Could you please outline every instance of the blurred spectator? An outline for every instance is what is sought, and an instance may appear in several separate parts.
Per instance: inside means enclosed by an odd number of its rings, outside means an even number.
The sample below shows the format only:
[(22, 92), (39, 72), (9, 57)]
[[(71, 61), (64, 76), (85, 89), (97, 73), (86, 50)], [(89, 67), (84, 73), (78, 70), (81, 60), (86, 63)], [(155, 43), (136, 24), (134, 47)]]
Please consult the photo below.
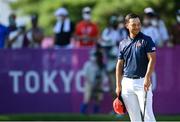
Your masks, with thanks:
[(144, 10), (145, 15), (146, 14), (152, 14), (151, 21), (152, 26), (156, 27), (158, 29), (160, 36), (161, 39), (160, 40), (157, 44), (157, 46), (161, 47), (166, 43), (169, 41), (169, 36), (165, 23), (155, 11), (150, 7), (146, 8)]
[(54, 38), (55, 42), (56, 47), (65, 47), (69, 48), (71, 47), (70, 43), (71, 39), (74, 29), (74, 25), (68, 16), (68, 12), (66, 8), (60, 8), (56, 10), (55, 15), (57, 17), (57, 21), (55, 27), (54, 25), (55, 40)]
[(9, 19), (8, 17), (9, 23), (8, 30), (10, 34), (12, 31), (16, 31), (17, 30), (16, 21), (16, 16), (13, 12), (11, 15), (10, 13)]
[(106, 58), (106, 70), (109, 81), (110, 92), (112, 96), (113, 99), (115, 99), (116, 95), (114, 91), (115, 89), (115, 70), (116, 66), (117, 58), (118, 47), (114, 46), (115, 47), (111, 47), (108, 51), (109, 52), (105, 52)]
[[(161, 19), (160, 19), (159, 15), (155, 15), (151, 22), (152, 22), (152, 25), (158, 28), (160, 35), (162, 41), (162, 46), (169, 41), (169, 35), (167, 29), (167, 28), (164, 21)], [(161, 44), (159, 44), (160, 45), (161, 47)]]
[(158, 46), (158, 44), (159, 44), (161, 40), (159, 31), (158, 31), (157, 27), (153, 26), (151, 22), (151, 19), (153, 15), (149, 13), (147, 14), (145, 14), (143, 18), (142, 32), (147, 35), (151, 37), (155, 44)]
[(122, 39), (120, 36), (118, 25), (117, 17), (115, 16), (111, 16), (109, 20), (109, 26), (104, 29), (102, 33), (102, 38), (101, 36), (102, 40), (101, 39), (100, 43), (104, 50), (104, 53), (106, 61), (106, 70), (108, 77), (109, 81), (110, 91), (112, 94), (113, 98), (115, 98), (114, 90), (115, 88), (115, 70), (117, 58), (117, 53), (118, 49), (116, 45), (120, 42), (120, 39)]
[(19, 20), (18, 22), (17, 20), (17, 30), (10, 33), (7, 41), (7, 47), (12, 48), (21, 48), (26, 46), (25, 42), (26, 43), (27, 42), (26, 33), (26, 29), (25, 22), (23, 20)]
[(117, 44), (119, 47), (119, 42), (123, 40), (123, 39), (127, 38), (128, 34), (128, 32), (126, 28), (125, 27), (124, 16), (120, 15), (120, 17), (119, 15), (117, 19), (118, 23), (118, 29), (120, 36), (119, 41)]
[(180, 8), (178, 11), (177, 9), (176, 16), (176, 23), (172, 26), (170, 31), (171, 35), (171, 44), (175, 45), (180, 44)]
[(35, 13), (31, 15), (31, 23), (32, 27), (27, 31), (27, 36), (26, 34), (28, 42), (27, 43), (28, 47), (35, 48), (40, 47), (43, 39), (44, 37), (43, 30), (40, 26), (39, 28), (38, 21), (38, 15), (39, 14)]
[(8, 36), (8, 28), (2, 24), (1, 23), (0, 21), (0, 48), (4, 48), (5, 47), (5, 43), (7, 42), (5, 42)]
[(87, 114), (87, 110), (90, 102), (91, 100), (95, 100), (94, 101), (93, 113), (98, 113), (100, 108), (99, 107), (101, 100), (102, 102), (103, 94), (102, 85), (103, 79), (105, 75), (104, 69), (103, 56), (103, 55), (100, 48), (98, 46), (96, 49), (91, 51), (90, 57), (89, 61), (86, 62), (83, 68), (83, 70), (85, 74), (85, 87), (83, 95), (83, 103), (81, 105), (81, 113), (83, 114)]
[(95, 23), (91, 21), (91, 8), (89, 7), (85, 7), (84, 9), (83, 7), (82, 14), (83, 20), (79, 22), (76, 26), (75, 35), (76, 41), (78, 44), (78, 46), (94, 46), (98, 38), (99, 31), (98, 27)]
[[(149, 9), (151, 10), (149, 10), (150, 12), (145, 11), (144, 17), (143, 18), (143, 22), (142, 22), (143, 24), (142, 29), (141, 31), (145, 34), (151, 37), (153, 41), (156, 45), (157, 46), (161, 47), (162, 46), (161, 44), (163, 43), (161, 39), (159, 30), (158, 30), (157, 26), (153, 26), (156, 24), (153, 25), (152, 19), (154, 16), (153, 9), (152, 11), (150, 7)], [(152, 74), (152, 78), (151, 76), (152, 79), (156, 79), (156, 71), (154, 70)], [(156, 84), (153, 82), (152, 86), (153, 86)]]
[(111, 16), (110, 18), (108, 27), (105, 28), (102, 33), (102, 41), (100, 43), (103, 45), (101, 46), (108, 47), (116, 46), (116, 43), (119, 42), (120, 38), (120, 34), (118, 28), (118, 24), (117, 17), (115, 16)]

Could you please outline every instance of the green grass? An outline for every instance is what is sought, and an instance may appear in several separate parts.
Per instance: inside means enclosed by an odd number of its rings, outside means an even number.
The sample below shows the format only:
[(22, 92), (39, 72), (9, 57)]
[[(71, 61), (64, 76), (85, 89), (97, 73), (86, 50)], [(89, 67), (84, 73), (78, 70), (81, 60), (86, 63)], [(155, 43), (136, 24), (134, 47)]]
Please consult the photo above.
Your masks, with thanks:
[(13, 120), (18, 121), (31, 121), (35, 120), (37, 121), (41, 121), (45, 120), (50, 121), (50, 120), (57, 121), (85, 121), (89, 120), (87, 121), (114, 121), (121, 120), (125, 121), (129, 120), (128, 116), (127, 115), (122, 117), (118, 117), (118, 118), (114, 115), (108, 115), (102, 114), (90, 115), (74, 114), (70, 114), (66, 113), (64, 114), (26, 114), (8, 115), (4, 115), (0, 116), (0, 122), (1, 120), (5, 121), (9, 121)]
[[(108, 115), (102, 114), (90, 115), (72, 114), (64, 113), (66, 114), (25, 114), (7, 115), (1, 115), (0, 117), (0, 121), (14, 121), (12, 120), (19, 121), (35, 121), (33, 120), (40, 121), (118, 121), (129, 121), (129, 119), (128, 115), (123, 116), (119, 117), (118, 117), (115, 115)], [(167, 115), (169, 116), (156, 116), (157, 121), (176, 121), (180, 120), (180, 115), (171, 115), (173, 116)]]

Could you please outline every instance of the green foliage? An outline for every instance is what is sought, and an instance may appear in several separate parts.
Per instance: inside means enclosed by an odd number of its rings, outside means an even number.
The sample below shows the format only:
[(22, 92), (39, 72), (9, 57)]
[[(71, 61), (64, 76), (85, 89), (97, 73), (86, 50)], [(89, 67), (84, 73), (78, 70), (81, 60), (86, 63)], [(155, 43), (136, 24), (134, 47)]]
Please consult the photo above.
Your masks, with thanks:
[(56, 20), (54, 13), (56, 9), (62, 6), (67, 8), (70, 14), (70, 17), (75, 23), (81, 19), (81, 11), (84, 6), (88, 6), (92, 7), (92, 13), (94, 22), (95, 20), (99, 25), (102, 30), (107, 24), (108, 20), (111, 15), (125, 15), (130, 12), (133, 12), (138, 14), (143, 15), (143, 12), (144, 8), (150, 6), (154, 8), (160, 15), (165, 21), (168, 25), (168, 26), (172, 24), (174, 21), (174, 14), (173, 14), (175, 10), (176, 4), (179, 0), (17, 0), (17, 2), (13, 3), (12, 6), (15, 10), (19, 10), (20, 11), (20, 15), (29, 15), (34, 12), (35, 12), (39, 13), (40, 17), (40, 25), (44, 28), (47, 35), (53, 35), (53, 31), (52, 30)]

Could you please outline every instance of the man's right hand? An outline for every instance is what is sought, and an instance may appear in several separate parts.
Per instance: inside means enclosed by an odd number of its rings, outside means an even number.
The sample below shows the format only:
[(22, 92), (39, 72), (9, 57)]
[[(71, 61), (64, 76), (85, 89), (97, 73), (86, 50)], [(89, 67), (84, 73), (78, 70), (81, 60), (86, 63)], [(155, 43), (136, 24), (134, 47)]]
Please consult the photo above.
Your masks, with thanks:
[(116, 94), (118, 97), (121, 91), (121, 86), (117, 86), (119, 87), (116, 87)]

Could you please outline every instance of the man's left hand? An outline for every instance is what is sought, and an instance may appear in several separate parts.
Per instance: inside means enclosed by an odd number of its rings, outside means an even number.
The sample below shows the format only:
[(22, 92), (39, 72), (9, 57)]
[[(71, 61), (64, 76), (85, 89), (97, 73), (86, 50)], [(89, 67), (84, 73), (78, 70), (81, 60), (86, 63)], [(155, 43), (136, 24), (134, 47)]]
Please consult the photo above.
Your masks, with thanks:
[(146, 93), (148, 91), (151, 84), (151, 80), (149, 76), (148, 78), (147, 75), (144, 80), (144, 89)]

